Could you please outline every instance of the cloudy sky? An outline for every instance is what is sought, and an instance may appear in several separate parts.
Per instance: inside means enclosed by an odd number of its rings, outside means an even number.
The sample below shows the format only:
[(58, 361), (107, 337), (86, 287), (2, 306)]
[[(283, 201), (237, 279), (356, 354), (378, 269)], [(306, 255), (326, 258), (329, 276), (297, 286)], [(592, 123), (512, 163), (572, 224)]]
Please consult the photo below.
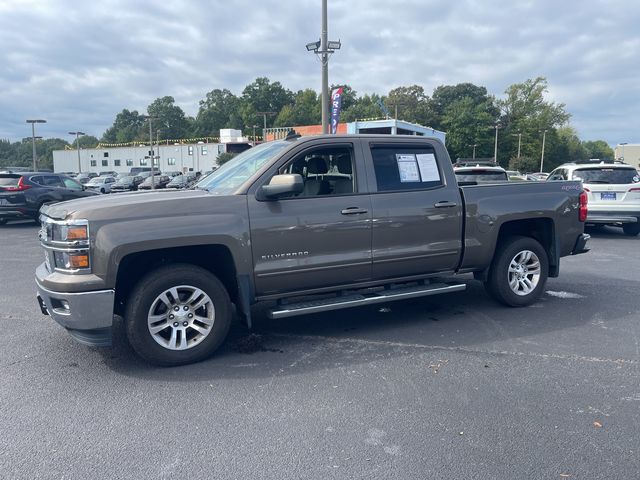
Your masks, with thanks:
[[(319, 37), (321, 0), (239, 0), (213, 1), (180, 0), (158, 1), (0, 0), (0, 138), (16, 140), (31, 134), (25, 118), (47, 118), (48, 124), (37, 127), (39, 136), (69, 138), (68, 131), (79, 129), (99, 137), (124, 107), (142, 112), (157, 97), (171, 94), (188, 115), (196, 115), (199, 101), (213, 88), (228, 88), (237, 94), (258, 76), (266, 76), (292, 90), (311, 88), (320, 91), (320, 64), (303, 46)], [(445, 0), (329, 0), (329, 39), (342, 39), (342, 49), (330, 60), (330, 83), (348, 83), (359, 93), (386, 93), (396, 86), (421, 84), (429, 95), (437, 85), (473, 82), (499, 97), (509, 85), (542, 75), (548, 77), (550, 99), (563, 103), (572, 115), (571, 123), (584, 140), (604, 139), (613, 146), (619, 142), (640, 143), (640, 4), (627, 0), (539, 0), (533, 1)]]

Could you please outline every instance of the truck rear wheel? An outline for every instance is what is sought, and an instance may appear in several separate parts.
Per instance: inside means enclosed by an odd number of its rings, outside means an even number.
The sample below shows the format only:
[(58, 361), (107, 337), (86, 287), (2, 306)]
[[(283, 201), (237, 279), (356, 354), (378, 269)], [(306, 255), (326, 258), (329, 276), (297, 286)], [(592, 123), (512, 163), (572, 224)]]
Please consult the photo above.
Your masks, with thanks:
[(520, 236), (507, 237), (498, 244), (487, 282), (485, 282), (485, 288), (493, 298), (506, 305), (516, 307), (526, 306), (535, 302), (543, 293), (548, 275), (548, 256), (541, 244), (533, 238)]
[(184, 264), (175, 264), (159, 268), (144, 276), (137, 284), (128, 300), (125, 317), (127, 334), (130, 344), (139, 355), (149, 362), (163, 366), (174, 366), (200, 361), (210, 356), (222, 344), (228, 333), (231, 319), (231, 306), (228, 294), (221, 282), (210, 272), (194, 265)]

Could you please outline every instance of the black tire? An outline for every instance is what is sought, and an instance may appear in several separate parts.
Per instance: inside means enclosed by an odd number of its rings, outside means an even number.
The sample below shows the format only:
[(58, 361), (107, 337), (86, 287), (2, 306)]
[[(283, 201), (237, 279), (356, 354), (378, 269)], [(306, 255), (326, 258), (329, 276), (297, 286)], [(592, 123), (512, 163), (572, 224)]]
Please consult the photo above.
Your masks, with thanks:
[(0, 218), (0, 226), (5, 225), (7, 223), (7, 219), (3, 218)]
[(105, 190), (106, 189), (102, 188), (100, 189), (100, 193), (105, 194)]
[[(490, 269), (489, 278), (484, 287), (492, 297), (501, 303), (514, 307), (528, 306), (538, 300), (543, 293), (548, 276), (548, 256), (545, 250), (539, 242), (531, 237), (517, 236), (511, 236), (499, 242)], [(515, 272), (510, 272), (511, 261), (516, 259), (519, 254), (526, 251), (531, 252), (537, 257), (539, 265), (539, 275), (534, 287), (532, 281), (536, 276), (530, 273), (531, 277), (524, 270), (522, 279), (527, 278), (533, 287), (529, 292), (522, 291), (518, 295), (510, 285), (510, 275), (518, 277)], [(516, 289), (524, 286), (516, 279)], [(524, 264), (528, 267), (533, 266)]]
[[(151, 363), (162, 366), (176, 366), (201, 361), (207, 358), (220, 347), (228, 333), (232, 315), (231, 304), (227, 291), (218, 278), (205, 269), (189, 264), (173, 264), (156, 269), (144, 276), (136, 285), (128, 299), (125, 316), (127, 336), (132, 347), (140, 356)], [(199, 343), (182, 350), (176, 350), (159, 344), (149, 330), (148, 315), (152, 306), (158, 305), (157, 300), (162, 293), (171, 288), (178, 286), (191, 286), (201, 290), (210, 298), (214, 313), (213, 322), (208, 333)], [(168, 329), (162, 332), (168, 336), (173, 330), (167, 318)], [(172, 310), (166, 310), (168, 315)]]
[(623, 224), (623, 231), (625, 235), (630, 236), (636, 236), (640, 234), (640, 218), (639, 218), (637, 223), (635, 223)]

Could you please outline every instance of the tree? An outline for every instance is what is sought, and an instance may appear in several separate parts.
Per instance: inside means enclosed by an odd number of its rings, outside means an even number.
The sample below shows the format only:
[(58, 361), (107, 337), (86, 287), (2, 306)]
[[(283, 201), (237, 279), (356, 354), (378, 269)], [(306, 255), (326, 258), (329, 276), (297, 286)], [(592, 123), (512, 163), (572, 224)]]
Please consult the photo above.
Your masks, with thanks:
[(296, 92), (293, 105), (285, 105), (280, 111), (274, 122), (274, 126), (281, 127), (287, 126), (310, 125), (318, 124), (321, 121), (319, 97), (315, 91), (310, 89), (307, 89)]
[(570, 116), (565, 110), (565, 105), (552, 102), (545, 100), (545, 94), (548, 90), (546, 78), (542, 77), (534, 79), (529, 79), (522, 83), (514, 84), (508, 87), (505, 92), (506, 98), (496, 101), (502, 113), (500, 122), (503, 127), (503, 140), (500, 146), (500, 151), (505, 153), (510, 157), (517, 157), (517, 141), (515, 135), (521, 134), (522, 142), (521, 155), (533, 158), (540, 157), (542, 146), (543, 131), (547, 129), (545, 151), (545, 158), (549, 160), (549, 167), (561, 159), (562, 151), (554, 151), (561, 144), (557, 142), (557, 138), (567, 139), (571, 136), (564, 134), (558, 137), (554, 131), (568, 122)]
[(492, 131), (488, 127), (493, 121), (491, 105), (484, 103), (476, 104), (474, 99), (470, 97), (462, 97), (447, 106), (443, 113), (440, 124), (447, 133), (447, 148), (452, 159), (463, 157), (471, 157), (473, 146), (476, 143), (476, 157), (493, 157)]
[(222, 165), (226, 163), (235, 157), (236, 155), (235, 153), (227, 152), (223, 152), (218, 155), (216, 159), (217, 164), (221, 166)]
[[(259, 122), (262, 116), (257, 112), (272, 112), (279, 113), (283, 107), (294, 103), (292, 91), (285, 89), (278, 81), (271, 83), (269, 79), (265, 77), (259, 77), (252, 83), (246, 86), (242, 93), (241, 100), (241, 115), (244, 126), (249, 127)], [(267, 115), (267, 126), (273, 125), (273, 117)]]
[[(184, 112), (179, 106), (175, 105), (175, 99), (171, 96), (165, 96), (155, 99), (147, 108), (148, 114), (153, 117), (152, 126), (155, 136), (157, 128), (161, 130), (161, 135), (163, 138), (174, 139), (184, 138), (189, 132), (189, 123)], [(148, 140), (148, 133), (149, 129), (148, 120), (146, 120), (142, 130), (138, 134), (138, 140)]]
[(99, 141), (95, 136), (89, 135), (85, 135), (78, 138), (78, 142), (75, 139), (70, 145), (72, 148), (77, 149), (77, 144), (79, 142), (81, 148), (94, 148), (98, 145)]
[(207, 136), (211, 135), (216, 136), (219, 134), (219, 130), (225, 128), (233, 128), (238, 129), (242, 128), (242, 120), (240, 114), (240, 99), (227, 89), (214, 89), (206, 94), (206, 98), (200, 101), (200, 108), (195, 120), (194, 133), (199, 136)]
[(584, 141), (582, 144), (585, 149), (587, 157), (585, 158), (595, 158), (605, 160), (610, 160), (614, 159), (614, 151), (605, 141), (601, 140), (597, 140), (595, 141)]
[(341, 122), (350, 122), (354, 121), (380, 117), (382, 115), (382, 111), (378, 102), (381, 101), (381, 97), (375, 93), (371, 95), (365, 95), (356, 99), (355, 103), (346, 109), (342, 111), (341, 118)]
[(416, 85), (412, 85), (407, 87), (398, 87), (390, 91), (384, 102), (386, 107), (389, 109), (391, 115), (395, 117), (396, 106), (398, 113), (398, 118), (402, 120), (427, 126), (431, 123), (429, 103), (429, 98), (425, 93), (423, 87)]
[[(431, 118), (430, 126), (444, 131), (443, 118), (448, 107), (453, 103), (463, 98), (470, 98), (473, 105), (479, 105), (484, 104), (493, 119), (497, 120), (499, 115), (499, 111), (495, 104), (495, 100), (493, 96), (489, 96), (485, 87), (481, 87), (470, 83), (463, 83), (455, 85), (443, 85), (436, 88), (428, 102), (428, 113)], [(495, 124), (493, 120), (489, 125)]]
[(117, 114), (113, 124), (105, 132), (102, 137), (102, 141), (106, 143), (125, 143), (133, 141), (138, 135), (144, 123), (144, 117), (135, 110), (131, 111), (124, 109), (119, 113)]

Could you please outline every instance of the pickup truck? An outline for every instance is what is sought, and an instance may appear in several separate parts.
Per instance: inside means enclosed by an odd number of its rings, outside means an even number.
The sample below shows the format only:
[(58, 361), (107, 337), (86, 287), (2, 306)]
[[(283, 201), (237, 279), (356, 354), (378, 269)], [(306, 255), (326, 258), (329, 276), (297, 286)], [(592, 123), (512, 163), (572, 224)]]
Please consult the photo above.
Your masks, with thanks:
[(514, 307), (530, 305), (540, 297), (548, 277), (558, 277), (561, 257), (586, 252), (589, 235), (583, 234), (588, 202), (580, 182), (508, 183), (458, 187), (448, 153), (440, 141), (418, 137), (381, 135), (331, 135), (304, 137), (293, 134), (284, 139), (261, 144), (235, 157), (189, 191), (130, 193), (71, 201), (43, 207), (39, 234), (46, 258), (35, 273), (40, 308), (83, 344), (109, 346), (114, 315), (123, 317), (128, 339), (135, 351), (146, 360), (159, 365), (179, 365), (208, 358), (225, 340), (234, 310), (250, 329), (252, 304), (270, 300), (269, 317), (278, 318), (464, 290), (466, 285), (458, 275), (473, 274), (499, 302)]

